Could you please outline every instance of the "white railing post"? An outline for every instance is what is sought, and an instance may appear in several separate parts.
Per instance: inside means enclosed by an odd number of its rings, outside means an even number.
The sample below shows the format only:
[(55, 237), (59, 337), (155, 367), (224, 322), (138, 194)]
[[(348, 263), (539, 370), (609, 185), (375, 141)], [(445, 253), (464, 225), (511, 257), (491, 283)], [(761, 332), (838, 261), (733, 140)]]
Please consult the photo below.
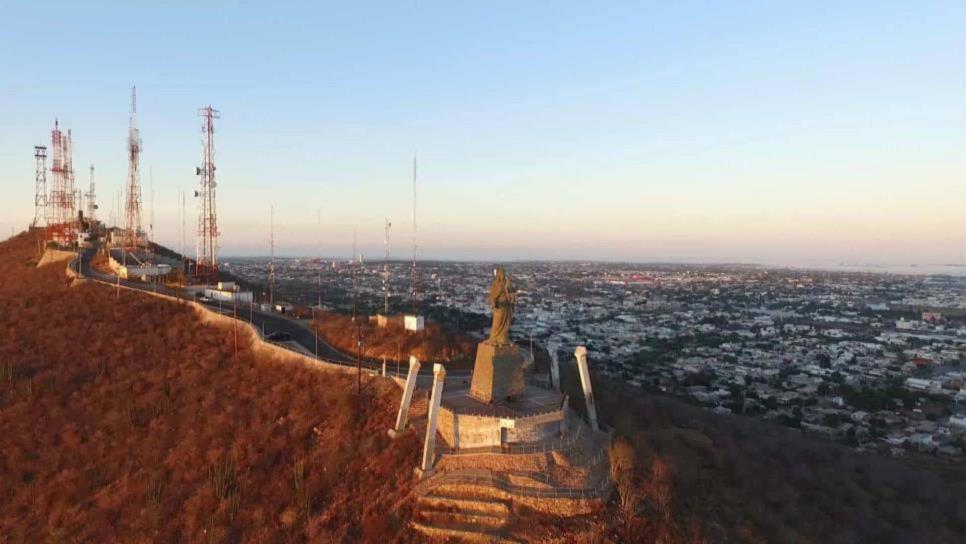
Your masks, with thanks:
[(587, 362), (587, 350), (585, 346), (578, 346), (575, 351), (583, 391), (585, 398), (588, 418), (592, 429), (599, 432), (595, 402), (593, 394)]
[(409, 370), (399, 409), (397, 416), (395, 427), (389, 430), (389, 436), (394, 438), (405, 430), (408, 418), (410, 406), (420, 367), (420, 362), (415, 356), (411, 356), (409, 363)]
[(417, 474), (420, 478), (424, 478), (432, 473), (433, 466), (436, 454), (435, 449), (437, 424), (446, 372), (444, 366), (438, 363), (434, 365), (434, 379), (431, 395), (423, 454), (421, 464), (416, 470)]

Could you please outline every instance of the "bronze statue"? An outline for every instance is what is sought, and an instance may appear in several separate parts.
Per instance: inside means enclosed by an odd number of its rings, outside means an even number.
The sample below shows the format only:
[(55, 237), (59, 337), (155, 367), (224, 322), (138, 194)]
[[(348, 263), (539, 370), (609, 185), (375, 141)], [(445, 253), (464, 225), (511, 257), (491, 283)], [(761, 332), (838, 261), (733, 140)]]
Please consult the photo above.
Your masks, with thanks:
[(516, 298), (516, 292), (512, 290), (509, 277), (501, 266), (495, 269), (495, 276), (489, 292), (489, 303), (493, 311), (493, 319), (489, 339), (491, 343), (502, 345), (509, 344), (509, 334)]

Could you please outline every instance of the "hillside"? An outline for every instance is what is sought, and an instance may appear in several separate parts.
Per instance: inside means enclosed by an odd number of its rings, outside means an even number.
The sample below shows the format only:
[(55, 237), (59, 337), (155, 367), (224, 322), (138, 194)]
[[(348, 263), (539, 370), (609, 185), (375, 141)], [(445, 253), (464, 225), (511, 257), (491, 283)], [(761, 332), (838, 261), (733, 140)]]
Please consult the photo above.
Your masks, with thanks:
[(297, 542), (409, 541), (408, 510), (401, 500), (409, 491), (421, 441), (415, 432), (391, 443), (384, 431), (391, 426), (399, 392), (384, 382), (366, 381), (361, 405), (356, 396), (355, 377), (314, 371), (257, 357), (245, 349), (233, 354), (232, 332), (205, 325), (188, 306), (122, 290), (118, 299), (113, 288), (92, 283), (68, 284), (62, 262), (36, 268), (36, 244), (30, 235), (22, 234), (0, 244), (0, 449), (0, 542)]
[[(624, 485), (617, 485), (621, 499), (645, 503), (630, 521), (615, 508), (611, 529), (627, 536), (649, 529), (641, 521), (661, 520), (653, 505), (667, 504), (675, 523), (664, 528), (669, 534), (688, 540), (698, 526), (708, 542), (866, 543), (960, 542), (966, 527), (966, 494), (962, 465), (957, 470), (945, 464), (931, 471), (902, 461), (859, 453), (840, 445), (803, 435), (797, 430), (741, 416), (720, 416), (670, 397), (642, 392), (624, 385), (599, 379), (595, 384), (599, 412), (604, 420), (615, 427), (619, 452), (634, 465)], [(578, 408), (583, 409), (576, 371), (571, 364), (562, 366), (564, 384)], [(655, 465), (665, 476), (666, 493), (655, 493)]]
[[(379, 360), (384, 359), (406, 365), (410, 355), (415, 355), (421, 362), (437, 362), (445, 364), (448, 370), (461, 369), (471, 369), (474, 363), (475, 351), (477, 342), (468, 336), (450, 331), (436, 323), (428, 322), (424, 331), (417, 333), (406, 331), (399, 323), (391, 323), (385, 327), (380, 327), (365, 319), (361, 324), (361, 330), (364, 340), (364, 358)], [(356, 354), (360, 327), (352, 321), (351, 316), (330, 312), (322, 312), (316, 315), (313, 327), (326, 342), (347, 354)]]

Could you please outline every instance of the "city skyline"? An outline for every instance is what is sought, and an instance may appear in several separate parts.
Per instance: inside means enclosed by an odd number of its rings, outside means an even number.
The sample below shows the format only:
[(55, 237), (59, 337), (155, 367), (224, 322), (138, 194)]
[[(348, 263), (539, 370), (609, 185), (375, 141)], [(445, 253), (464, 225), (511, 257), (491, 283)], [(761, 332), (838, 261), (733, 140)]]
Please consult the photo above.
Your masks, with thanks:
[[(10, 5), (0, 30), (13, 43), (31, 43), (30, 49), (0, 48), (0, 110), (5, 120), (0, 139), (0, 172), (8, 194), (0, 204), (0, 228), (21, 230), (33, 215), (33, 145), (47, 145), (55, 117), (74, 134), (76, 172), (96, 166), (101, 219), (111, 215), (113, 197), (123, 185), (130, 86), (138, 86), (138, 122), (144, 144), (142, 172), (153, 172), (157, 241), (179, 250), (178, 191), (195, 191), (202, 143), (197, 108), (209, 103), (223, 112), (216, 129), (221, 257), (268, 254), (269, 205), (274, 203), (276, 254), (349, 256), (355, 232), (361, 252), (371, 260), (382, 256), (383, 220), (391, 219), (393, 258), (411, 256), (411, 159), (420, 154), (418, 234), (421, 258), (456, 260), (598, 260), (644, 262), (732, 262), (797, 266), (821, 263), (892, 265), (963, 264), (966, 245), (964, 119), (963, 5), (949, 1), (914, 7), (897, 2), (859, 3), (827, 9), (749, 3), (736, 6), (611, 6), (594, 10), (574, 5), (446, 7), (313, 8), (263, 10), (231, 4), (181, 9)], [(187, 254), (194, 255), (195, 205), (188, 199)], [(152, 203), (148, 176), (141, 175), (145, 219)]]

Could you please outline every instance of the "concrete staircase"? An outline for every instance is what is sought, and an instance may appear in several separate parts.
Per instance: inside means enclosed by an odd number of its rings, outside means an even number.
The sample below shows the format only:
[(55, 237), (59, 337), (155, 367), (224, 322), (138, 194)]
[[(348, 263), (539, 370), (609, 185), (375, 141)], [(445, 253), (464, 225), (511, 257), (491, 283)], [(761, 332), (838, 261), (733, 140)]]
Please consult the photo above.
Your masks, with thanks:
[(440, 490), (433, 490), (428, 493), (418, 497), (416, 517), (412, 524), (414, 529), (430, 538), (442, 538), (466, 542), (515, 542), (508, 537), (505, 529), (513, 521), (513, 514), (509, 501), (461, 492), (457, 494)]

